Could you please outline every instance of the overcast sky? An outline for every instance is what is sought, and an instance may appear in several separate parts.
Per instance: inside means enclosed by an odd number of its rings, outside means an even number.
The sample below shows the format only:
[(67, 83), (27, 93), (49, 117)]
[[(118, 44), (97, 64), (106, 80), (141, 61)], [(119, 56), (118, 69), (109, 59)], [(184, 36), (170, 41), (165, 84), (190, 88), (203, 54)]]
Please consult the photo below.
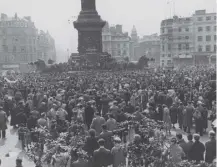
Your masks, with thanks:
[[(49, 30), (50, 34), (55, 38), (57, 48), (61, 48), (65, 51), (69, 48), (71, 52), (76, 52), (77, 48), (77, 31), (73, 28), (73, 24), (69, 24), (68, 21), (69, 19), (73, 19), (77, 16), (80, 11), (81, 7), (81, 0), (0, 0), (0, 12), (4, 13), (12, 17), (16, 11), (19, 16), (31, 16), (35, 23), (38, 29)], [(124, 31), (130, 32), (134, 24), (136, 27), (139, 35), (147, 35), (155, 33), (159, 33), (160, 25), (161, 20), (170, 17), (173, 12), (173, 7), (172, 3), (168, 4), (169, 0), (96, 0), (96, 6), (98, 11), (102, 18), (107, 21), (111, 24), (122, 24)], [(179, 16), (190, 16), (196, 10), (205, 9), (209, 12), (213, 12), (216, 11), (216, 0), (175, 0), (175, 14)]]

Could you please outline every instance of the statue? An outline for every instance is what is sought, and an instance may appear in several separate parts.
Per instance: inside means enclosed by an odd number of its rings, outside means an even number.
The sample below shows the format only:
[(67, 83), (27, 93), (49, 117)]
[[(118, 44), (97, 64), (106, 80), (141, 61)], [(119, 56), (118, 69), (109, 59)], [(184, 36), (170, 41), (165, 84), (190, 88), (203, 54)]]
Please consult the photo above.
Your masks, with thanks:
[(81, 0), (81, 5), (82, 11), (87, 11), (94, 10), (95, 11), (96, 10), (95, 1), (96, 0)]

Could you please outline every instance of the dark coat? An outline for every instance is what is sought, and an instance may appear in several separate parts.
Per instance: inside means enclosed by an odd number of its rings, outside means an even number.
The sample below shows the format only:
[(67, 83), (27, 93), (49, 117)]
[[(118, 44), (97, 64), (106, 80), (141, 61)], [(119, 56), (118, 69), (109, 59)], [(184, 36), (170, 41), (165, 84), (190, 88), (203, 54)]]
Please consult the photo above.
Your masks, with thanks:
[(209, 163), (212, 163), (213, 161), (216, 157), (216, 140), (212, 140), (205, 143), (206, 150), (205, 157), (205, 161)]
[(187, 159), (190, 160), (189, 153), (190, 149), (191, 151), (192, 145), (195, 143), (192, 141), (188, 141), (188, 142), (182, 145), (182, 147)]
[(112, 164), (113, 160), (113, 158), (111, 152), (107, 149), (103, 148), (99, 148), (99, 149), (94, 151), (93, 159), (94, 167), (106, 167)]
[(113, 147), (114, 146), (112, 140), (113, 132), (111, 131), (104, 131), (106, 132), (101, 132), (100, 136), (99, 134), (99, 139), (101, 139), (101, 138), (105, 140), (105, 148), (111, 150)]
[(183, 111), (183, 126), (186, 127), (190, 127), (191, 129), (192, 125), (192, 121), (193, 115), (194, 110), (193, 107), (188, 107), (187, 105), (186, 110)]
[(97, 140), (95, 137), (87, 137), (86, 140), (83, 150), (85, 150), (88, 154), (89, 155), (93, 156), (94, 151), (98, 149), (99, 147)]
[(178, 116), (178, 122), (181, 127), (183, 124), (183, 114), (184, 106), (179, 106), (178, 109), (177, 113), (178, 112), (177, 114)]
[(86, 124), (88, 128), (89, 129), (93, 119), (94, 115), (94, 109), (90, 106), (89, 106), (85, 108), (84, 115), (84, 119)]
[(194, 142), (189, 152), (189, 154), (190, 160), (194, 160), (198, 162), (201, 161), (205, 160), (204, 159), (204, 156), (205, 148), (204, 144), (199, 141), (195, 141), (197, 142)]
[(172, 97), (168, 96), (166, 98), (166, 105), (169, 107), (172, 105), (173, 101)]
[(178, 110), (176, 106), (172, 106), (170, 109), (170, 113), (171, 121), (172, 124), (176, 124), (177, 122), (177, 116)]

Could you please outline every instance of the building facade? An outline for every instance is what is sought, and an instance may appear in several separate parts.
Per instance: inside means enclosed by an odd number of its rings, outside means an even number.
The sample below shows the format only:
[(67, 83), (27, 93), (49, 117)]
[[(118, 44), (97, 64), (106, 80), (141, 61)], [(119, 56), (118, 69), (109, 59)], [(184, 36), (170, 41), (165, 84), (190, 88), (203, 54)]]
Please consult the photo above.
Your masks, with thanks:
[(1, 14), (0, 23), (0, 65), (13, 65), (18, 64), (16, 65), (23, 64), (33, 62), (39, 59), (43, 59), (46, 63), (48, 59), (56, 60), (56, 56), (55, 45), (54, 39), (51, 37), (49, 33), (45, 33), (42, 31), (38, 32), (30, 16), (19, 18), (16, 13), (14, 17), (9, 17), (5, 14)]
[(103, 29), (102, 34), (102, 40), (103, 48), (103, 52), (107, 52), (117, 59), (122, 59), (126, 57), (130, 57), (128, 58), (130, 59), (132, 55), (132, 42), (130, 37), (129, 37), (127, 32), (123, 32), (122, 27), (122, 25), (111, 26), (110, 27), (108, 22), (107, 22)]
[(216, 17), (216, 13), (208, 13), (207, 14), (205, 10), (196, 11), (192, 17), (188, 17), (182, 18), (175, 16), (171, 19), (166, 19), (161, 22), (161, 27), (160, 44), (161, 46), (160, 63), (161, 66), (170, 67), (186, 65), (203, 64), (208, 64), (210, 56), (216, 57), (216, 27), (215, 23)]
[(194, 47), (195, 63), (200, 64), (204, 63), (208, 63), (209, 58), (210, 56), (214, 56), (215, 58), (216, 52), (216, 13), (206, 13), (206, 10), (199, 10), (195, 12), (192, 17), (193, 21), (193, 25), (194, 41), (195, 49)]
[(137, 50), (136, 55), (136, 61), (138, 61), (140, 57), (146, 55), (146, 57), (150, 59), (154, 59), (154, 62), (150, 61), (150, 63), (154, 64), (155, 66), (159, 66), (160, 64), (160, 38), (158, 34), (154, 34), (150, 35), (147, 35), (142, 38), (139, 39), (137, 47), (135, 49)]

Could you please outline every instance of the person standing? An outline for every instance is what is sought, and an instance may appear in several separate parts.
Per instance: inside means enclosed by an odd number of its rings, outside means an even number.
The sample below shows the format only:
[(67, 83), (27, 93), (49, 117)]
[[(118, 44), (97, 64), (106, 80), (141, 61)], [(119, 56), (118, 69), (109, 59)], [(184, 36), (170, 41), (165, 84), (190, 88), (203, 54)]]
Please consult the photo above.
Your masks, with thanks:
[(175, 104), (174, 102), (170, 108), (170, 112), (171, 122), (173, 126), (174, 130), (175, 128), (175, 126), (174, 126), (177, 122), (177, 116), (178, 110)]
[(88, 129), (90, 129), (90, 126), (92, 122), (94, 115), (94, 110), (91, 106), (91, 103), (89, 102), (88, 101), (87, 106), (84, 111), (84, 119), (86, 126), (87, 124)]
[(125, 162), (126, 160), (124, 147), (121, 146), (121, 139), (119, 137), (115, 137), (114, 140), (115, 145), (114, 146), (111, 150), (111, 154), (113, 155), (113, 167), (119, 167), (119, 165), (123, 165), (127, 163)]
[(204, 160), (204, 156), (205, 148), (204, 144), (200, 142), (200, 135), (198, 134), (194, 134), (194, 139), (195, 141), (192, 146), (189, 152), (189, 156), (190, 160), (192, 160), (198, 162), (202, 161)]
[(111, 153), (110, 150), (109, 150), (104, 147), (105, 145), (105, 140), (103, 139), (99, 139), (98, 143), (99, 143), (100, 148), (94, 151), (93, 160), (94, 167), (107, 167), (112, 164), (112, 158), (113, 158)]
[(4, 140), (6, 138), (6, 134), (7, 124), (8, 121), (6, 112), (3, 111), (3, 106), (0, 106), (0, 138), (1, 136)]
[(195, 132), (200, 134), (201, 137), (203, 134), (203, 121), (201, 113), (197, 108), (196, 110), (193, 116), (194, 116), (195, 120), (195, 123), (196, 127)]
[(172, 161), (176, 163), (178, 163), (182, 161), (183, 157), (185, 157), (184, 151), (183, 150), (177, 143), (177, 141), (175, 137), (174, 136), (171, 140), (171, 144), (168, 150), (165, 150), (167, 151), (163, 154), (167, 156), (168, 155), (170, 156)]
[(205, 162), (210, 163), (214, 162), (213, 161), (216, 157), (216, 144), (215, 133), (214, 131), (210, 131), (209, 134), (209, 136), (210, 140), (205, 143), (206, 152), (205, 153)]
[(168, 107), (165, 105), (163, 105), (163, 121), (165, 126), (166, 132), (167, 135), (168, 133), (171, 134), (170, 129), (171, 131), (171, 120)]
[(93, 119), (91, 124), (90, 128), (95, 130), (96, 132), (97, 137), (102, 131), (102, 128), (101, 128), (104, 123), (105, 125), (105, 121), (106, 122), (104, 118), (100, 116), (100, 113), (96, 113), (96, 118)]
[(109, 118), (106, 122), (107, 129), (110, 131), (112, 131), (116, 129), (117, 127), (117, 123), (115, 119), (114, 119), (112, 114), (107, 115), (109, 116)]
[(183, 127), (183, 114), (184, 106), (182, 102), (178, 103), (180, 104), (178, 108), (178, 120), (179, 128), (182, 129)]
[(183, 125), (185, 133), (187, 130), (187, 133), (191, 133), (190, 132), (192, 125), (192, 121), (193, 117), (194, 109), (191, 104), (191, 102), (189, 101), (187, 106), (183, 111)]

